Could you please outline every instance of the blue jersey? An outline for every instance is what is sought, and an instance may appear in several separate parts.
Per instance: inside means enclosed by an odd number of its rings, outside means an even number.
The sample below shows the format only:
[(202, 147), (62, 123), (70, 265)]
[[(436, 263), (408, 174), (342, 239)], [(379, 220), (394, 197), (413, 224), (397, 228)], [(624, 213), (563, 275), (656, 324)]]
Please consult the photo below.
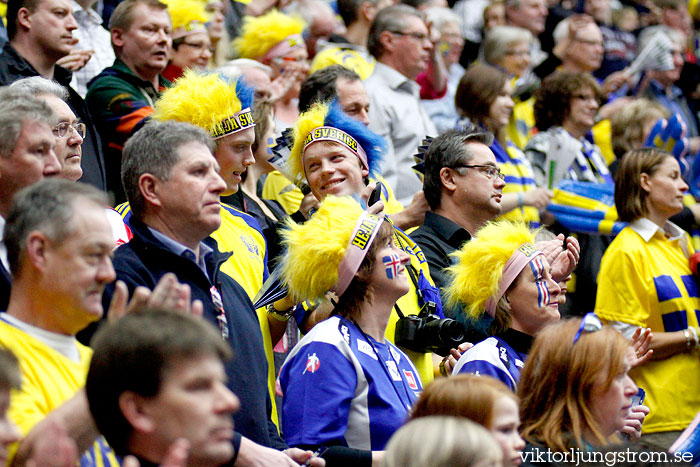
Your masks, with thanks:
[(498, 379), (515, 391), (527, 355), (516, 351), (500, 337), (489, 337), (464, 353), (455, 366), (452, 374), (465, 373), (475, 374), (480, 376), (487, 375)]
[(403, 425), (413, 404), (423, 389), (416, 369), (410, 359), (394, 345), (387, 341), (381, 344), (365, 334), (353, 322), (338, 316), (334, 316), (315, 326), (294, 348), (283, 365), (279, 375), (280, 388), (283, 393), (282, 424), (285, 439), (290, 446), (307, 445), (339, 445), (362, 450), (383, 450), (392, 434)]

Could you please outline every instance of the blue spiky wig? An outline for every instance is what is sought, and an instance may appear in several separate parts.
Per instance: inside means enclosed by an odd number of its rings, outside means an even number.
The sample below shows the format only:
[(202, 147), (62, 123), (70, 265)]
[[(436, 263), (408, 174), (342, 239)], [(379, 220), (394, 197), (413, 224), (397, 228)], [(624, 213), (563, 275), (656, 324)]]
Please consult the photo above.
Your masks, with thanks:
[(370, 130), (363, 124), (344, 113), (335, 99), (329, 103), (316, 103), (306, 112), (300, 115), (293, 129), (293, 145), (288, 162), (289, 178), (296, 182), (305, 180), (305, 176), (302, 156), (306, 140), (313, 131), (321, 127), (328, 127), (340, 130), (354, 139), (367, 155), (367, 163), (370, 177), (375, 178), (380, 175), (380, 165), (382, 154), (386, 147), (384, 139)]

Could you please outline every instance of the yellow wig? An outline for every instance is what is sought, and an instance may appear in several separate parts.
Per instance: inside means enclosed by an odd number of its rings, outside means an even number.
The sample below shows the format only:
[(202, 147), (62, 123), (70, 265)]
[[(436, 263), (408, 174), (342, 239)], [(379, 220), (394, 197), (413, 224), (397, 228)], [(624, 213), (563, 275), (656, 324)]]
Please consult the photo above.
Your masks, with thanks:
[(287, 250), (280, 263), (281, 275), (289, 290), (290, 295), (297, 301), (322, 299), (338, 280), (338, 267), (346, 252), (350, 238), (357, 221), (364, 211), (353, 198), (328, 195), (320, 205), (318, 210), (306, 223), (298, 224), (290, 220), (286, 223), (290, 227), (282, 232), (283, 242)]
[(208, 15), (202, 2), (198, 0), (164, 0), (167, 6), (171, 18), (173, 33), (179, 28), (189, 29), (194, 22), (199, 23), (196, 30), (206, 30), (204, 25), (208, 20)]
[(525, 243), (534, 243), (535, 233), (528, 228), (524, 223), (501, 220), (487, 223), (477, 234), (478, 235), (453, 254), (458, 262), (448, 269), (450, 283), (446, 290), (446, 307), (451, 308), (458, 307), (463, 308), (466, 314), (472, 318), (480, 318), (484, 312), (487, 300), (497, 294), (504, 267), (508, 260), (518, 248)]
[(305, 27), (305, 23), (301, 18), (288, 16), (275, 10), (272, 10), (261, 16), (257, 17), (245, 16), (239, 37), (234, 40), (232, 44), (234, 49), (238, 54), (240, 58), (259, 59), (270, 49), (287, 37), (294, 34), (301, 34)]
[(242, 109), (242, 103), (237, 94), (237, 83), (229, 81), (216, 73), (208, 73), (192, 69), (188, 69), (183, 76), (174, 82), (173, 86), (166, 90), (156, 102), (152, 119), (160, 121), (167, 121), (171, 120), (189, 123), (204, 129), (214, 135), (221, 125), (221, 121), (232, 116)]
[(327, 115), (329, 111), (329, 103), (316, 103), (306, 112), (301, 114), (294, 125), (293, 130), (293, 145), (287, 163), (287, 172), (285, 175), (289, 176), (292, 181), (299, 182), (305, 180), (302, 157), (304, 141), (308, 134), (316, 128), (323, 126)]

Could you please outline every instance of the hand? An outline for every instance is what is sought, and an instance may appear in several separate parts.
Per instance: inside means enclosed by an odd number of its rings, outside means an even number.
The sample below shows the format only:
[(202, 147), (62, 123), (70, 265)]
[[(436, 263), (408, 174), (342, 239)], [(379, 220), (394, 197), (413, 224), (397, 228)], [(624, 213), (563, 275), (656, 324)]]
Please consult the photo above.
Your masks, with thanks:
[[(571, 275), (579, 260), (580, 254), (580, 246), (577, 240), (572, 237), (565, 238), (561, 233), (556, 239), (548, 241), (537, 242), (536, 247), (542, 251), (550, 264), (552, 277), (555, 282), (561, 282)], [(566, 241), (566, 249), (562, 251), (563, 242)]]
[(301, 465), (308, 461), (310, 466), (320, 467), (324, 467), (326, 463), (324, 459), (320, 457), (313, 457), (314, 452), (306, 450), (302, 450), (298, 448), (290, 448), (282, 452)]
[(553, 54), (557, 57), (561, 59), (564, 57), (567, 51), (572, 49), (571, 43), (577, 35), (579, 31), (594, 22), (593, 17), (583, 14), (576, 14), (569, 17), (569, 26), (568, 34), (565, 38), (555, 45), (553, 49)]
[[(31, 449), (31, 458), (24, 464), (28, 467), (74, 467), (78, 461), (78, 450), (75, 441), (68, 434), (65, 428), (57, 419), (45, 421), (40, 432), (29, 431), (35, 440)], [(28, 437), (24, 439), (29, 441)]]
[(413, 227), (422, 225), (425, 218), (425, 214), (430, 208), (425, 196), (424, 192), (421, 190), (414, 195), (410, 204), (401, 211), (390, 216), (394, 224), (403, 230)]
[(238, 455), (236, 459), (235, 466), (246, 467), (297, 467), (299, 464), (283, 452), (268, 448), (255, 443), (247, 438), (243, 437), (239, 448)]
[(473, 344), (468, 342), (464, 342), (457, 347), (457, 349), (450, 349), (450, 355), (446, 356), (442, 361), (440, 365), (440, 372), (443, 376), (447, 376), (451, 375), (455, 366), (460, 358), (461, 358), (462, 354), (474, 346)]
[(309, 214), (312, 209), (318, 209), (319, 205), (319, 202), (313, 194), (314, 193), (308, 193), (303, 198), (299, 208), (299, 212), (301, 212), (304, 217), (308, 220), (310, 216)]
[[(364, 203), (366, 205), (372, 193), (376, 186), (376, 183), (372, 182), (365, 187), (360, 195), (360, 198)], [(384, 204), (381, 199), (366, 209), (371, 214), (379, 215), (383, 212), (384, 208)]]
[(545, 210), (549, 204), (550, 201), (553, 196), (553, 192), (545, 188), (535, 188), (535, 189), (527, 191), (523, 193), (523, 201), (524, 205), (536, 207), (540, 211)]
[[(190, 444), (188, 440), (183, 438), (177, 438), (168, 449), (159, 467), (187, 467), (188, 455), (190, 447)], [(126, 456), (122, 462), (121, 467), (140, 467), (140, 464), (134, 456)]]
[(72, 49), (69, 54), (57, 60), (57, 64), (73, 72), (77, 71), (83, 68), (94, 54), (94, 50), (86, 50)]
[(620, 431), (628, 436), (631, 440), (635, 440), (641, 437), (642, 426), (645, 418), (649, 413), (650, 409), (643, 405), (638, 405), (630, 408), (627, 417), (625, 426)]
[(132, 295), (131, 299), (127, 304), (128, 290), (124, 282), (118, 280), (115, 285), (115, 290), (108, 311), (108, 318), (110, 322), (114, 322), (125, 315), (141, 308), (160, 308), (171, 309), (183, 313), (201, 316), (203, 312), (203, 303), (199, 300), (191, 301), (191, 291), (189, 285), (179, 283), (174, 274), (168, 273), (162, 277), (152, 292), (145, 287), (137, 287)]
[(271, 83), (271, 99), (274, 103), (287, 95), (294, 85), (303, 81), (308, 73), (308, 64), (292, 61), (285, 61), (281, 72)]
[(653, 335), (650, 328), (646, 328), (638, 327), (630, 340), (630, 346), (628, 350), (627, 358), (631, 368), (643, 364), (649, 360), (654, 351), (649, 348), (653, 337)]

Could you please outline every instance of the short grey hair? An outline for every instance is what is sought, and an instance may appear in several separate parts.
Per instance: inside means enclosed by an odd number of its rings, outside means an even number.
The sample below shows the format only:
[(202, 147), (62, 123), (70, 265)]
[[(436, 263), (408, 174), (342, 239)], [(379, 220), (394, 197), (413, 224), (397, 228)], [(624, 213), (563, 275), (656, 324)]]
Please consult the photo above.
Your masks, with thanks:
[(502, 26), (497, 26), (488, 31), (483, 43), (483, 50), (484, 60), (490, 64), (495, 65), (508, 53), (508, 48), (515, 44), (523, 42), (527, 43), (529, 47), (533, 40), (533, 34), (528, 30), (520, 27), (506, 25)]
[(462, 24), (462, 20), (452, 9), (443, 7), (431, 7), (426, 10), (425, 15), (426, 22), (439, 31), (447, 24), (456, 24), (461, 30)]
[(31, 232), (40, 231), (55, 243), (60, 244), (68, 238), (75, 230), (73, 219), (75, 211), (75, 203), (79, 200), (90, 200), (100, 207), (108, 205), (109, 201), (107, 194), (89, 185), (57, 178), (52, 178), (40, 181), (18, 192), (8, 216), (4, 232), (4, 241), (7, 247), (8, 255), (8, 261), (13, 277), (18, 277), (21, 270), (21, 262), (26, 250), (26, 240)]
[(52, 80), (50, 80), (40, 76), (33, 76), (15, 81), (10, 86), (11, 89), (17, 89), (31, 94), (36, 97), (43, 95), (52, 95), (64, 101), (69, 100), (69, 92), (66, 87), (63, 86)]
[(121, 180), (133, 215), (138, 219), (142, 219), (145, 212), (146, 204), (139, 187), (139, 178), (145, 174), (150, 174), (163, 181), (167, 181), (171, 176), (173, 167), (179, 162), (181, 156), (179, 152), (180, 147), (192, 142), (198, 142), (204, 145), (213, 153), (215, 149), (215, 143), (209, 134), (204, 130), (188, 123), (169, 121), (162, 122), (150, 121), (126, 141), (123, 151), (121, 167)]
[(405, 18), (409, 16), (415, 16), (424, 21), (424, 16), (422, 12), (410, 6), (402, 4), (398, 4), (383, 9), (379, 11), (371, 25), (367, 41), (367, 47), (370, 54), (378, 59), (384, 54), (384, 48), (381, 42), (381, 34), (385, 31), (390, 31), (394, 32), (399, 31), (405, 26)]
[(225, 63), (216, 70), (217, 72), (230, 79), (235, 80), (244, 75), (245, 69), (252, 68), (260, 70), (267, 74), (270, 77), (272, 73), (272, 68), (255, 60), (244, 58), (240, 58), (238, 59), (231, 60)]
[(474, 155), (465, 144), (477, 142), (490, 146), (493, 142), (493, 135), (479, 130), (470, 125), (462, 129), (449, 130), (432, 140), (425, 154), (423, 191), (431, 209), (434, 210), (440, 206), (443, 185), (440, 176), (441, 169), (445, 167), (455, 168), (460, 164), (467, 164)]
[(24, 122), (43, 122), (53, 128), (57, 123), (57, 118), (50, 106), (45, 102), (24, 91), (3, 86), (0, 90), (0, 157), (9, 157), (12, 153), (19, 137)]

